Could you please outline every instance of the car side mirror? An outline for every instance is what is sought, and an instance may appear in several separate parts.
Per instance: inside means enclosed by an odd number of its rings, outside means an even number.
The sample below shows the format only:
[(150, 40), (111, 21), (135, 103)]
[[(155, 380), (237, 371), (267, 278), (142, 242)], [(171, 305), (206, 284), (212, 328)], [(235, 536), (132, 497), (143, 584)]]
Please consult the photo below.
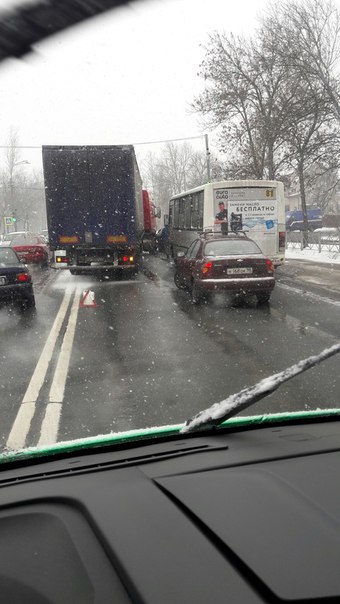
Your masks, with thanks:
[(183, 258), (185, 255), (185, 253), (183, 252), (178, 252), (177, 254), (177, 258)]

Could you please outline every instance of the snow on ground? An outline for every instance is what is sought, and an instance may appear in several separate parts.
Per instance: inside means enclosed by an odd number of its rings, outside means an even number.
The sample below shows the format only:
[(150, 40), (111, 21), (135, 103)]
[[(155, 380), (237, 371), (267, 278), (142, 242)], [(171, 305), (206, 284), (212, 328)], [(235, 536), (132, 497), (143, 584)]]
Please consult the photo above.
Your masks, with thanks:
[(340, 253), (332, 251), (326, 250), (322, 250), (320, 253), (317, 249), (313, 249), (307, 248), (303, 250), (296, 248), (287, 247), (285, 256), (287, 260), (292, 259), (297, 259), (304, 260), (313, 261), (317, 263), (340, 264)]

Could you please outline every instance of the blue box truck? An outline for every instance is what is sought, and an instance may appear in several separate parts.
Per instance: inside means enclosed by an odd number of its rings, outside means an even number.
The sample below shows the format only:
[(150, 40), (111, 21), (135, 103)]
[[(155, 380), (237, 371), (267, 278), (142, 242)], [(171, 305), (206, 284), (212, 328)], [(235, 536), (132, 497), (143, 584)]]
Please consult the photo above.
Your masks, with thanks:
[[(302, 210), (293, 210), (286, 213), (286, 230), (289, 231), (299, 230), (303, 230), (304, 227)], [(309, 230), (314, 230), (322, 227), (322, 213), (320, 208), (310, 208), (312, 209), (307, 209), (308, 227)]]
[(133, 146), (129, 145), (114, 146), (43, 146), (42, 153), (49, 241), (53, 255), (52, 268), (69, 268), (72, 274), (102, 270), (116, 271), (133, 273), (138, 271), (143, 234), (143, 208), (142, 183)]

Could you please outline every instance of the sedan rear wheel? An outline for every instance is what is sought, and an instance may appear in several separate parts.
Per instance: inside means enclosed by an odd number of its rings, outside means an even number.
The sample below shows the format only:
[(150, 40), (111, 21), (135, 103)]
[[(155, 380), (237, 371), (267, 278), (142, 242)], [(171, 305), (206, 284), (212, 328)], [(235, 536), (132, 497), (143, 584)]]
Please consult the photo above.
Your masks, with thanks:
[(271, 294), (267, 292), (263, 293), (260, 293), (256, 294), (257, 298), (259, 304), (265, 304), (269, 302)]
[(178, 272), (176, 271), (175, 270), (174, 278), (174, 282), (177, 288), (179, 289), (183, 289), (183, 283), (180, 277)]
[(194, 280), (192, 283), (191, 292), (191, 300), (193, 304), (198, 305), (202, 303), (206, 297), (202, 292), (197, 286), (197, 285)]

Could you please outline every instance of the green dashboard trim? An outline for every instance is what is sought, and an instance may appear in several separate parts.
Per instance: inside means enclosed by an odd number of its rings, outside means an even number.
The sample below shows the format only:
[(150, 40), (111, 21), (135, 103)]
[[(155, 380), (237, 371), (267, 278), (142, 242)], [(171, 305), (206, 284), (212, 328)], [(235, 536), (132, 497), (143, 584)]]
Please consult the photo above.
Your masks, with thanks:
[[(12, 451), (5, 451), (0, 456), (0, 464), (23, 460), (27, 460), (37, 458), (44, 458), (65, 453), (75, 453), (82, 450), (89, 450), (111, 445), (153, 440), (163, 437), (179, 435), (184, 424), (155, 427), (144, 429), (132, 430), (119, 433), (114, 433), (81, 439), (60, 442), (50, 446), (38, 447), (29, 447), (24, 449)], [(269, 424), (340, 416), (340, 409), (318, 409), (320, 410), (290, 412), (249, 416), (241, 416), (232, 418), (223, 423), (217, 430), (228, 428), (232, 429), (250, 426), (264, 426)], [(196, 433), (192, 432), (192, 436), (202, 435), (205, 432), (200, 431)], [(187, 434), (182, 436), (187, 439)]]

